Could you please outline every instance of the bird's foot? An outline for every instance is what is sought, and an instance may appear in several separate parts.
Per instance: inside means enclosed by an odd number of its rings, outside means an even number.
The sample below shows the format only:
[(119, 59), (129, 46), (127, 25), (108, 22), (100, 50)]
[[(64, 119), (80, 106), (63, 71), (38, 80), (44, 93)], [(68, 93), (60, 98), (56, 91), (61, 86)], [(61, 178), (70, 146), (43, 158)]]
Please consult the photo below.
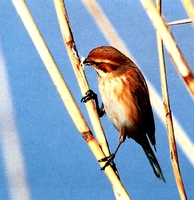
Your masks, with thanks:
[(100, 108), (99, 106), (97, 94), (92, 91), (93, 90), (88, 90), (85, 94), (85, 95), (86, 96), (82, 97), (81, 102), (84, 102), (85, 103), (90, 100), (94, 100), (96, 105), (96, 109), (99, 116), (100, 117), (102, 117), (105, 113), (104, 105), (102, 103), (102, 105)]
[(115, 157), (115, 154), (114, 153), (112, 154), (111, 155), (106, 157), (99, 160), (97, 161), (100, 162), (105, 162), (105, 165), (100, 169), (103, 170), (109, 165), (110, 165), (115, 168), (116, 168), (116, 167), (113, 161)]
[(92, 99), (95, 100), (97, 98), (97, 94), (92, 91), (93, 90), (89, 90), (84, 94), (86, 94), (83, 98), (82, 96), (81, 102), (87, 103), (86, 102)]

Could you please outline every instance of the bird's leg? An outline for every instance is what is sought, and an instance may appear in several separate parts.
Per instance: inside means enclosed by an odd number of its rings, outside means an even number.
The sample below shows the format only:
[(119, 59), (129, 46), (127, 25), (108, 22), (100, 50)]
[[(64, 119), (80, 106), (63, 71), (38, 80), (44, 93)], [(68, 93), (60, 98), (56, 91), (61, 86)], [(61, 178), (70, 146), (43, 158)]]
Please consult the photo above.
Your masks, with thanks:
[(122, 143), (120, 141), (119, 143), (114, 153), (113, 153), (109, 156), (101, 159), (97, 161), (100, 162), (106, 162), (105, 165), (100, 169), (103, 170), (110, 164), (114, 162), (113, 161), (119, 148)]
[(110, 164), (113, 163), (114, 157), (115, 159), (116, 154), (118, 151), (118, 150), (123, 142), (125, 141), (126, 135), (125, 136), (124, 132), (121, 131), (121, 134), (119, 139), (119, 143), (114, 153), (113, 153), (109, 156), (101, 159), (97, 161), (102, 162), (106, 162), (105, 165), (100, 169), (103, 170)]
[(99, 106), (97, 94), (92, 91), (93, 90), (89, 90), (85, 93), (87, 94), (81, 99), (81, 102), (87, 103), (86, 102), (92, 99), (95, 101), (97, 112), (100, 118), (101, 117), (105, 114), (105, 111), (103, 103), (102, 102), (102, 106), (100, 108)]

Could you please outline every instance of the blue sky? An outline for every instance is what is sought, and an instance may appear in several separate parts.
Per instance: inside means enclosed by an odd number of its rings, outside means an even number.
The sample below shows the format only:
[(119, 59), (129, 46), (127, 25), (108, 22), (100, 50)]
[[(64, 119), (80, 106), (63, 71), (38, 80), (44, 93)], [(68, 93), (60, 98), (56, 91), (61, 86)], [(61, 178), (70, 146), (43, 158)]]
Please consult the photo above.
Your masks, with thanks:
[[(79, 199), (115, 199), (111, 186), (91, 152), (75, 127), (54, 86), (32, 42), (11, 1), (2, 0), (0, 8), (0, 50), (1, 70), (0, 77), (2, 94), (0, 112), (0, 199), (11, 199), (14, 195), (13, 188), (19, 191), (20, 185), (13, 185), (23, 180), (28, 199), (45, 200), (66, 199), (70, 200)], [(156, 155), (165, 176), (166, 184), (156, 178), (149, 163), (140, 146), (131, 140), (127, 140), (121, 147), (115, 160), (121, 179), (132, 199), (180, 199), (175, 183), (170, 158), (167, 134), (165, 126), (154, 110), (156, 129), (157, 151)], [(135, 0), (129, 2), (123, 1), (98, 1), (99, 4), (130, 52), (147, 79), (155, 88), (160, 96), (161, 94), (160, 77), (159, 73), (156, 38), (155, 31), (146, 14), (140, 2)], [(26, 0), (26, 2), (49, 48), (73, 95), (88, 123), (91, 127), (85, 105), (80, 103), (81, 94), (62, 39), (54, 6), (53, 1)], [(87, 10), (82, 1), (73, 1), (67, 0), (65, 3), (77, 47), (80, 55), (86, 57), (90, 50), (100, 45), (111, 45), (106, 39)], [(171, 107), (174, 117), (176, 118), (193, 145), (194, 141), (193, 127), (194, 121), (193, 111), (194, 107), (192, 98), (178, 74), (167, 53), (165, 52)], [(191, 24), (171, 27), (172, 33), (191, 68), (194, 72), (194, 47), (193, 28)], [(180, 167), (189, 200), (194, 198), (194, 168), (194, 162), (188, 159), (184, 149), (178, 144)], [(170, 0), (163, 4), (163, 15), (168, 22), (188, 18), (181, 3)], [(105, 115), (101, 120), (112, 152), (116, 147), (119, 134)], [(91, 68), (86, 68), (85, 72), (91, 88), (98, 93), (97, 78), (96, 73)], [(11, 145), (5, 150), (6, 144), (5, 139), (7, 134)], [(187, 144), (182, 143), (186, 150)], [(22, 159), (18, 160), (18, 154)], [(3, 127), (7, 127), (6, 132)], [(193, 156), (194, 152), (190, 152)], [(17, 199), (25, 199), (21, 197)]]

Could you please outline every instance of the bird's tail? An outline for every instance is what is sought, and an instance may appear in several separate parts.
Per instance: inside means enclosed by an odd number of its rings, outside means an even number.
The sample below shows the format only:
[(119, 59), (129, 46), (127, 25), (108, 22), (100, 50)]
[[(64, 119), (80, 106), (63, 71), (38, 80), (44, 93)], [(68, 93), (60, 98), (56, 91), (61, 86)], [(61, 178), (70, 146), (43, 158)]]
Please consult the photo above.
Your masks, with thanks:
[(166, 182), (163, 175), (162, 171), (158, 162), (155, 156), (153, 151), (150, 146), (150, 145), (147, 146), (146, 144), (146, 147), (144, 147), (142, 146), (147, 157), (151, 165), (156, 176), (161, 179), (165, 182)]

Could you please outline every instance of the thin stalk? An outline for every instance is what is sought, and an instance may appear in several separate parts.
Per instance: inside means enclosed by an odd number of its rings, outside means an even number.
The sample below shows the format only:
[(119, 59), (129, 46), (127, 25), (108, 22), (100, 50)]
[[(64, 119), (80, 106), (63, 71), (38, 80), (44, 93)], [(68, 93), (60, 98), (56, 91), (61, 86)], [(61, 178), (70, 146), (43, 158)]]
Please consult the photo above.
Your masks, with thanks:
[[(54, 3), (59, 23), (62, 35), (66, 49), (73, 67), (74, 71), (75, 74), (83, 96), (85, 95), (85, 94), (89, 89), (88, 83), (85, 76), (83, 69), (80, 63), (80, 59), (78, 54), (73, 36), (70, 26), (67, 13), (64, 5), (63, 0), (54, 0)], [(93, 101), (87, 101), (86, 106), (91, 122), (99, 144), (106, 156), (110, 156), (110, 153), (105, 135), (100, 121)]]
[(183, 19), (181, 20), (177, 20), (172, 22), (168, 22), (167, 25), (170, 26), (177, 25), (181, 25), (185, 24), (192, 23), (192, 20), (190, 19)]
[[(158, 32), (156, 30), (157, 36), (158, 50), (159, 60), (160, 70), (161, 80), (162, 92), (164, 108), (166, 116), (166, 123), (168, 132), (168, 136), (170, 149), (171, 161), (174, 173), (174, 175), (177, 186), (180, 196), (182, 200), (186, 200), (187, 198), (181, 174), (179, 167), (178, 155), (177, 151), (175, 138), (174, 134), (174, 130), (172, 118), (172, 114), (170, 108), (170, 103), (169, 98), (167, 81), (166, 72), (165, 62), (164, 55), (164, 51), (163, 47), (162, 40)], [(157, 7), (160, 14), (161, 12), (161, 0), (157, 0)]]

